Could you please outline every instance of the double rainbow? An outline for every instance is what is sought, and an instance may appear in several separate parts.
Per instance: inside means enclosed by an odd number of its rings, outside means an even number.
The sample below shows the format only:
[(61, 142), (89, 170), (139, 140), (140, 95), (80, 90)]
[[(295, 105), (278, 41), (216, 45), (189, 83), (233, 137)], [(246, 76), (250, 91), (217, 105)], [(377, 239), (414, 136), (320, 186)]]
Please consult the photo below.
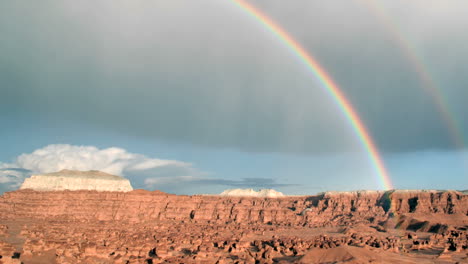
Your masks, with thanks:
[(243, 0), (230, 0), (235, 4), (258, 21), (270, 31), (293, 52), (318, 80), (326, 91), (333, 99), (340, 110), (345, 116), (357, 137), (365, 149), (374, 170), (382, 187), (387, 190), (393, 188), (390, 178), (378, 150), (364, 124), (351, 104), (346, 98), (344, 94), (333, 80), (315, 59), (295, 40), (283, 29), (266, 15), (249, 3)]

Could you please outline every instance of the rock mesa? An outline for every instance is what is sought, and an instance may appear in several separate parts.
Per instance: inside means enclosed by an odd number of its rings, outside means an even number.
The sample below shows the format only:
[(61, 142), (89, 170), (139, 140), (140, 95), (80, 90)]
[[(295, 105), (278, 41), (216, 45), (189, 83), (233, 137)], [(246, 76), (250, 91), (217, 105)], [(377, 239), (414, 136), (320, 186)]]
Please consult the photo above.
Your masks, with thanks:
[(61, 170), (61, 171), (52, 173), (33, 175), (29, 178), (25, 179), (24, 183), (21, 185), (20, 189), (30, 189), (38, 191), (52, 191), (75, 190), (111, 191), (116, 192), (125, 192), (132, 191), (133, 189), (128, 179), (119, 176), (113, 175), (98, 171), (86, 171)]

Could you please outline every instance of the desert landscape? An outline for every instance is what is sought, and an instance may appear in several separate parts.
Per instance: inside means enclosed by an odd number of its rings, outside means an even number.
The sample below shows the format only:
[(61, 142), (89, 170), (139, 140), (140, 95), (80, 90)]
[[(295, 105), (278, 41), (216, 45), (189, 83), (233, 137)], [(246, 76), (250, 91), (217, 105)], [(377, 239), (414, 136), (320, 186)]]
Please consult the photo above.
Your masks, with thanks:
[[(462, 192), (452, 191), (377, 191), (329, 192), (308, 196), (287, 196), (272, 190), (253, 191), (248, 189), (244, 197), (241, 190), (226, 192), (222, 195), (174, 195), (157, 191), (136, 190), (130, 191), (60, 190), (58, 183), (70, 179), (59, 175), (73, 175), (74, 180), (103, 177), (99, 182), (110, 180), (108, 175), (98, 172), (82, 172), (64, 171), (36, 177), (36, 184), (42, 188), (49, 183), (54, 190), (39, 191), (27, 188), (5, 193), (0, 198), (0, 263), (396, 263), (468, 263), (468, 196)], [(33, 181), (27, 180), (27, 187), (34, 187)], [(45, 185), (37, 178), (49, 181)], [(121, 181), (126, 187), (127, 182)]]
[(39, 1), (0, 1), (0, 264), (277, 264), (370, 264), (425, 264), (468, 264), (468, 0), (421, 0), (311, 1), (261, 0), (43, 0)]

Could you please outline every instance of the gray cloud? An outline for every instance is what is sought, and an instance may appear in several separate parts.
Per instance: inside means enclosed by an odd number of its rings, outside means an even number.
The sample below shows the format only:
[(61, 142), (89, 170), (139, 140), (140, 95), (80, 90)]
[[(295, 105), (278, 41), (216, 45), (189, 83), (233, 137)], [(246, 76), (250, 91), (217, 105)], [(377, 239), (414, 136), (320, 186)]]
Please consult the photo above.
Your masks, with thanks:
[(193, 183), (199, 184), (218, 185), (235, 187), (246, 188), (272, 188), (283, 187), (296, 186), (299, 184), (293, 184), (277, 183), (275, 179), (269, 178), (242, 178), (241, 180), (237, 180), (215, 179), (204, 179), (194, 180)]
[(9, 191), (17, 189), (26, 177), (30, 175), (31, 171), (25, 169), (17, 168), (1, 168), (2, 163), (0, 163), (0, 194), (6, 191)]
[[(315, 153), (353, 150), (357, 148), (355, 137), (334, 103), (294, 56), (274, 37), (258, 23), (227, 1), (144, 1), (79, 1), (42, 1), (38, 3), (21, 3), (16, 1), (0, 3), (0, 31), (3, 35), (0, 45), (0, 115), (27, 115), (39, 118), (45, 117), (54, 121), (69, 120), (128, 135), (217, 147), (232, 147), (247, 151), (269, 151)], [(447, 128), (430, 96), (424, 92), (416, 71), (372, 11), (360, 1), (307, 2), (256, 1), (259, 7), (273, 17), (303, 44), (332, 75), (354, 105), (380, 147), (386, 151), (410, 151), (435, 148), (454, 148)], [(400, 1), (383, 1), (393, 21), (411, 41), (448, 99), (450, 108), (466, 136), (468, 129), (468, 116), (464, 101), (468, 96), (468, 78), (461, 73), (468, 72), (468, 52), (464, 44), (468, 39), (463, 33), (468, 25), (468, 19), (459, 12), (468, 8), (467, 3), (458, 1), (437, 4), (441, 12), (421, 0), (409, 5)], [(401, 6), (405, 6), (405, 12), (399, 12)]]

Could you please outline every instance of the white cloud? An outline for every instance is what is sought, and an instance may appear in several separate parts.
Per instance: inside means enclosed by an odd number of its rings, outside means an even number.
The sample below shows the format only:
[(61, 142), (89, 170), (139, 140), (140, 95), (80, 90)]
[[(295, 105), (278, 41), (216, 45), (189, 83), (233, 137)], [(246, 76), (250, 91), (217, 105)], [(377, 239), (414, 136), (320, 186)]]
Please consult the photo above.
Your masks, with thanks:
[(18, 189), (21, 184), (25, 178), (29, 175), (29, 171), (25, 170), (18, 169), (12, 168), (4, 168), (3, 164), (0, 161), (0, 194), (4, 191)]
[(15, 185), (19, 179), (23, 178), (26, 172), (26, 171), (11, 169), (4, 169), (0, 168), (0, 184), (6, 184), (11, 185), (11, 184)]
[[(151, 158), (141, 154), (131, 153), (124, 149), (115, 147), (103, 149), (99, 149), (93, 146), (79, 146), (64, 144), (53, 144), (34, 151), (32, 153), (22, 154), (15, 159), (12, 163), (4, 163), (0, 162), (0, 183), (4, 189), (10, 189), (17, 188), (25, 178), (34, 173), (46, 173), (59, 171), (64, 169), (77, 170), (97, 170), (117, 175), (126, 176), (136, 175), (140, 174), (145, 176), (154, 175), (164, 176), (165, 180), (173, 177), (193, 177), (189, 173), (198, 173), (198, 171), (192, 167), (192, 164), (180, 161)], [(157, 183), (151, 180), (147, 184), (154, 185)], [(184, 176), (179, 176), (182, 171)]]

